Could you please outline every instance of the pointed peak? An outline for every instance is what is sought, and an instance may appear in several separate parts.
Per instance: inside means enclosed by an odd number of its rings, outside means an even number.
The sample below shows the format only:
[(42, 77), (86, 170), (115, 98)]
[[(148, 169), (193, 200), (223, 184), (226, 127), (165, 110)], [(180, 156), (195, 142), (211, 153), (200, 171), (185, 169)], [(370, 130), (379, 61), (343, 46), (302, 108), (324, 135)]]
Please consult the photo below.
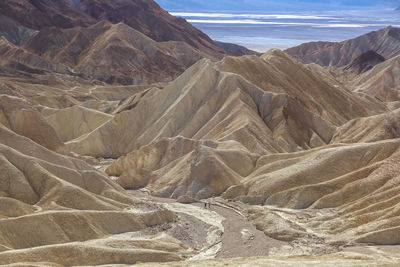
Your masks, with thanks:
[(267, 60), (274, 58), (278, 58), (282, 60), (291, 61), (295, 61), (291, 56), (279, 49), (271, 49), (269, 50), (261, 56), (262, 59)]
[(400, 40), (400, 28), (398, 28), (391, 26), (387, 26), (389, 27), (385, 28), (385, 32), (387, 36), (394, 38), (398, 40)]

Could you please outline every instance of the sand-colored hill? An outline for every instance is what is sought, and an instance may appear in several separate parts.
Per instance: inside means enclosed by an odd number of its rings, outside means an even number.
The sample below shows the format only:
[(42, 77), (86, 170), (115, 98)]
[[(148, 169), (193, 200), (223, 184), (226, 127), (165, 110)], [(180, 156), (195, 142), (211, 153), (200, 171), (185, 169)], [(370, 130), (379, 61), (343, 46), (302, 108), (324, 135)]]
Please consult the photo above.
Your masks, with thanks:
[(396, 138), (400, 138), (400, 109), (393, 110), (394, 111), (374, 116), (356, 119), (352, 120), (338, 128), (335, 134), (332, 139), (332, 142), (359, 143), (360, 142), (373, 142), (381, 140), (391, 139)]
[[(180, 259), (178, 253), (186, 249), (179, 241), (167, 236), (146, 238), (138, 236), (127, 241), (123, 235), (115, 240), (100, 240), (112, 234), (135, 232), (151, 226), (173, 221), (175, 216), (171, 211), (156, 208), (144, 213), (136, 213), (129, 210), (142, 202), (130, 196), (119, 186), (97, 170), (82, 161), (55, 153), (0, 125), (0, 165), (2, 176), (0, 180), (0, 196), (2, 205), (0, 207), (0, 264), (7, 264), (21, 262), (51, 262), (63, 265), (102, 264), (117, 262), (133, 263), (140, 261), (164, 260), (168, 261)], [(121, 249), (130, 242), (136, 244), (128, 250)], [(86, 254), (91, 255), (82, 260), (81, 256)]]
[[(260, 58), (256, 57), (227, 58), (215, 64), (207, 60), (200, 61), (160, 91), (144, 99), (131, 110), (116, 115), (114, 119), (84, 137), (69, 142), (68, 147), (77, 153), (99, 157), (118, 157), (140, 147), (157, 141), (163, 137), (173, 137), (178, 135), (193, 139), (208, 139), (218, 141), (234, 140), (240, 143), (250, 151), (258, 153), (289, 152), (315, 147), (329, 143), (336, 128), (351, 119), (381, 112), (387, 108), (377, 100), (367, 100), (352, 93), (338, 83), (332, 84), (283, 53), (274, 50)], [(288, 75), (293, 72), (300, 76)]]
[(259, 58), (255, 57), (239, 57), (241, 58), (228, 57), (220, 62), (220, 68), (224, 71), (236, 73), (240, 75), (264, 90), (277, 93), (283, 93), (295, 98), (312, 112), (320, 116), (335, 125), (341, 124), (351, 118), (366, 116), (375, 109), (378, 110), (381, 108), (378, 102), (367, 103), (365, 99), (361, 99), (350, 92), (337, 81), (332, 79), (328, 80), (318, 72), (312, 69), (308, 68), (286, 54), (278, 50), (270, 50)]
[[(340, 181), (339, 177), (350, 180), (355, 178), (360, 179), (365, 177), (359, 177), (356, 172), (378, 161), (381, 161), (390, 156), (398, 150), (398, 140), (389, 140), (375, 143), (351, 145), (335, 145), (297, 153), (266, 156), (261, 157), (257, 162), (257, 166), (251, 174), (240, 188), (232, 188), (232, 194), (229, 189), (225, 195), (232, 197), (238, 194), (246, 194), (248, 201), (256, 203), (266, 203), (281, 206), (299, 208), (304, 208), (308, 207), (321, 198), (326, 199), (335, 196), (334, 192), (329, 192), (329, 190), (340, 190), (333, 187), (326, 192), (322, 189), (330, 183), (334, 184)], [(328, 173), (324, 173), (327, 168), (332, 170)], [(309, 190), (312, 192), (306, 193), (302, 190)], [(332, 193), (332, 196), (326, 197), (324, 196)], [(359, 175), (369, 175), (361, 172)], [(337, 168), (333, 168), (333, 166), (341, 166)], [(339, 204), (327, 204), (335, 206)], [(321, 204), (318, 206), (325, 206), (325, 204)], [(315, 195), (310, 193), (315, 191)], [(343, 201), (340, 197), (338, 200)]]
[[(238, 76), (219, 72), (209, 60), (202, 60), (160, 91), (138, 103), (133, 109), (118, 114), (110, 121), (83, 138), (69, 142), (68, 146), (77, 153), (96, 156), (111, 157), (118, 157), (135, 149), (164, 137), (172, 137), (178, 135), (195, 139), (211, 139), (224, 140), (235, 139), (240, 140), (252, 151), (264, 151), (269, 150), (278, 151), (278, 147), (274, 145), (272, 137), (268, 137), (269, 130), (258, 114), (257, 108), (250, 94), (263, 95), (262, 91)], [(270, 93), (265, 96), (266, 101), (282, 98), (283, 102), (285, 97)], [(107, 135), (113, 134), (111, 142)], [(249, 134), (254, 137), (249, 139)], [(281, 105), (277, 100), (277, 106)], [(226, 128), (220, 128), (224, 124)]]
[(156, 143), (145, 146), (128, 154), (126, 157), (122, 157), (112, 164), (107, 170), (107, 174), (119, 177), (117, 182), (125, 188), (129, 188), (134, 189), (144, 187), (148, 188), (155, 195), (176, 199), (185, 196), (198, 199), (202, 199), (222, 194), (229, 186), (240, 184), (241, 180), (251, 172), (255, 165), (259, 155), (250, 152), (239, 143), (234, 141), (216, 142), (210, 140), (198, 141), (181, 137), (165, 138)]
[(257, 228), (269, 236), (276, 239), (300, 243), (299, 249), (308, 254), (306, 247), (315, 253), (322, 248), (319, 244), (323, 244), (324, 249), (331, 247), (332, 251), (337, 251), (337, 247), (341, 244), (347, 244), (368, 243), (378, 245), (397, 245), (400, 241), (398, 234), (399, 221), (395, 219), (398, 211), (398, 201), (397, 197), (399, 174), (399, 139), (367, 144), (339, 146), (337, 145), (305, 152), (284, 155), (264, 156), (257, 161), (258, 167), (244, 180), (242, 185), (233, 187), (227, 190), (225, 197), (233, 197), (239, 194), (248, 194), (242, 200), (254, 204), (264, 202), (264, 206), (254, 206), (247, 211), (248, 218), (253, 221)]
[[(362, 144), (337, 144), (303, 152), (276, 154), (262, 156), (250, 153), (238, 144), (230, 142), (220, 144), (210, 141), (201, 143), (182, 138), (164, 139), (157, 143), (139, 149), (118, 160), (107, 169), (107, 174), (119, 176), (118, 182), (126, 188), (139, 188), (145, 186), (155, 195), (174, 198), (187, 197), (204, 198), (221, 195), (226, 198), (236, 199), (252, 204), (261, 204), (296, 209), (310, 208), (315, 209), (338, 208), (343, 211), (343, 218), (349, 218), (358, 212), (368, 211), (375, 214), (366, 215), (355, 224), (349, 219), (340, 231), (329, 233), (342, 240), (364, 240), (362, 236), (369, 234), (370, 227), (379, 220), (380, 206), (395, 211), (398, 204), (393, 198), (397, 188), (398, 172), (396, 171), (400, 146), (399, 139), (394, 139)], [(323, 220), (325, 226), (321, 226), (322, 234), (328, 234), (325, 228), (332, 224), (332, 232), (337, 227), (333, 221), (335, 217), (326, 216)], [(283, 232), (286, 240), (299, 238), (298, 232), (289, 229)], [(280, 239), (278, 228), (275, 232), (269, 225), (268, 233), (271, 237)], [(370, 241), (379, 244), (387, 244), (385, 235)], [(398, 227), (398, 223), (388, 220), (387, 228)], [(349, 227), (353, 230), (350, 234), (337, 235)], [(306, 228), (315, 229), (315, 224), (301, 229), (304, 237)], [(400, 241), (394, 236), (391, 245)], [(389, 236), (394, 234), (388, 229)], [(384, 228), (375, 227), (376, 231)], [(360, 227), (357, 233), (353, 232)], [(274, 223), (274, 219), (268, 223)]]

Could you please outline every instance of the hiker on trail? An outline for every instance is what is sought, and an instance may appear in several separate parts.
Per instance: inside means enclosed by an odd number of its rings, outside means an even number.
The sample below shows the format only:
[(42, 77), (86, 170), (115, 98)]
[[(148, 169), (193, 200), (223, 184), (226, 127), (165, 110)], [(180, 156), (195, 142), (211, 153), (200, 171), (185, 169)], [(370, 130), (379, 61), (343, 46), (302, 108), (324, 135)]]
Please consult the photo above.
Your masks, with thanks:
[(211, 209), (211, 203), (209, 201), (208, 204), (209, 209)]
[(208, 203), (204, 202), (204, 208), (207, 208), (207, 204)]

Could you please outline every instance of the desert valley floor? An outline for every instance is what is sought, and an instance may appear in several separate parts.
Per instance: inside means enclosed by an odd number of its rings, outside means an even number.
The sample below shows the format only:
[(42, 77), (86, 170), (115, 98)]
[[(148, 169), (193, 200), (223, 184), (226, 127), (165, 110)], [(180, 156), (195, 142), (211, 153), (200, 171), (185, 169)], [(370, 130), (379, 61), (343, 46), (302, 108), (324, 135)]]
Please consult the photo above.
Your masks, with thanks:
[(134, 264), (148, 266), (400, 266), (400, 28), (389, 27), (340, 43), (309, 43), (283, 51), (275, 49), (260, 54), (236, 45), (215, 42), (181, 18), (174, 18), (151, 0), (117, 0), (110, 3), (105, 0), (14, 0), (0, 2), (0, 264), (15, 266), (125, 266)]

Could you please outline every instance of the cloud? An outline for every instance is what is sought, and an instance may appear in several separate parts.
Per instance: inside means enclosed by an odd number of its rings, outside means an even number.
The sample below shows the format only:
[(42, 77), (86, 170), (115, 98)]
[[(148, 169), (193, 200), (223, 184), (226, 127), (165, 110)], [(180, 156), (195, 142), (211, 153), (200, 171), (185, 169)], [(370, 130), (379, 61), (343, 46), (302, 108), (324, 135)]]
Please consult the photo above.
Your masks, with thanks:
[(317, 20), (324, 20), (335, 19), (334, 17), (326, 16), (320, 15), (322, 16), (312, 15), (307, 15), (295, 14), (297, 15), (289, 14), (240, 14), (218, 13), (203, 13), (183, 12), (170, 12), (170, 14), (174, 16), (187, 17), (196, 17), (219, 18), (242, 18), (265, 19), (294, 19)]
[(259, 25), (271, 25), (294, 26), (306, 26), (324, 28), (322, 27), (333, 28), (355, 28), (376, 27), (385, 27), (385, 24), (373, 24), (339, 23), (313, 23), (291, 22), (281, 22), (261, 21), (249, 19), (239, 20), (229, 20), (207, 19), (188, 19), (187, 21), (191, 23), (197, 23), (220, 24), (236, 24)]

